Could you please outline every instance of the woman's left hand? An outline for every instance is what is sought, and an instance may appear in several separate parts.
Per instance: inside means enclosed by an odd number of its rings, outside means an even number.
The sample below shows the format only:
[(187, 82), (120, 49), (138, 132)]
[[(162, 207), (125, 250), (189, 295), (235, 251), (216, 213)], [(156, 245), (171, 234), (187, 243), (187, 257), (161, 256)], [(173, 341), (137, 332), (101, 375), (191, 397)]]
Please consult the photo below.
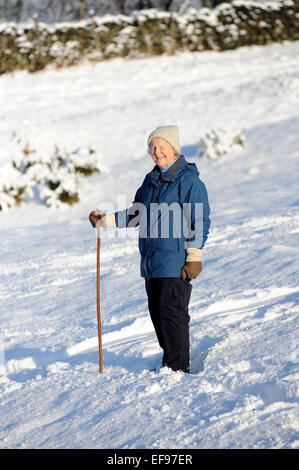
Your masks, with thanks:
[(183, 280), (188, 279), (190, 280), (194, 279), (199, 275), (202, 270), (202, 262), (200, 261), (189, 261), (191, 262), (186, 262), (182, 269), (181, 276)]

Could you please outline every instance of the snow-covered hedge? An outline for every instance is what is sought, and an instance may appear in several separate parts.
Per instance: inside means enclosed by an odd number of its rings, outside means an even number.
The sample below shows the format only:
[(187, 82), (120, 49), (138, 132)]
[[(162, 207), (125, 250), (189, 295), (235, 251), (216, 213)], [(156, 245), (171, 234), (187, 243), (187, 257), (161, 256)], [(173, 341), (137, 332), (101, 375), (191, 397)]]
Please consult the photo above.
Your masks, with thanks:
[(261, 45), (276, 41), (299, 39), (298, 19), (299, 15), (299, 0), (277, 0), (263, 3), (259, 3), (248, 0), (232, 0), (232, 3), (222, 3), (215, 8), (190, 9), (183, 15), (173, 12), (164, 12), (153, 9), (133, 12), (130, 16), (120, 15), (107, 15), (103, 17), (90, 16), (90, 19), (76, 22), (49, 24), (42, 23), (35, 17), (32, 24), (3, 23), (0, 27), (0, 74), (18, 69), (25, 69), (32, 72), (42, 69), (47, 65), (53, 63), (59, 66), (74, 64), (86, 56), (93, 60), (103, 60), (115, 57), (150, 55), (174, 52), (179, 49), (194, 51), (211, 50), (224, 50), (252, 44)]
[(47, 155), (32, 149), (26, 144), (21, 154), (13, 158), (10, 164), (1, 167), (0, 186), (0, 210), (6, 210), (19, 204), (33, 199), (50, 207), (54, 207), (58, 208), (66, 203), (71, 204), (78, 202), (80, 198), (80, 187), (83, 177), (100, 171), (96, 152), (90, 148), (76, 149), (72, 152), (62, 151), (56, 146), (52, 154)]

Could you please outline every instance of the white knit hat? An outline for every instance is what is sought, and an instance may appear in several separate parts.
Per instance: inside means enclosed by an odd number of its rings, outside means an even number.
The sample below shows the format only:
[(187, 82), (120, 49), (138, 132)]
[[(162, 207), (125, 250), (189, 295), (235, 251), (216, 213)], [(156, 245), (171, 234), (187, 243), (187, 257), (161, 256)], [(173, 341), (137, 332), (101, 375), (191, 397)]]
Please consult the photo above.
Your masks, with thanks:
[(147, 144), (148, 148), (149, 153), (150, 152), (150, 148), (151, 140), (156, 137), (162, 138), (163, 139), (167, 141), (174, 149), (179, 155), (181, 151), (181, 149), (179, 141), (179, 131), (177, 126), (173, 125), (169, 125), (167, 126), (162, 126), (158, 127), (152, 131), (148, 138)]

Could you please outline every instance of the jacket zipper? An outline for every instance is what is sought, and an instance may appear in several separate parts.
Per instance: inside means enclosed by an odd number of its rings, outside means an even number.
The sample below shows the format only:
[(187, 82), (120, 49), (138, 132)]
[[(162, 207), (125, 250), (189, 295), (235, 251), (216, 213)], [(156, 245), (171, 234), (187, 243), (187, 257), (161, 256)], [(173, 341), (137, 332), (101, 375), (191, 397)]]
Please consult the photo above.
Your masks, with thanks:
[[(149, 233), (148, 242), (148, 247), (146, 257), (146, 276), (147, 278), (150, 273), (150, 235)], [(154, 199), (154, 202), (157, 202), (162, 185), (160, 182), (157, 187)], [(151, 218), (150, 220), (150, 229), (151, 227)]]

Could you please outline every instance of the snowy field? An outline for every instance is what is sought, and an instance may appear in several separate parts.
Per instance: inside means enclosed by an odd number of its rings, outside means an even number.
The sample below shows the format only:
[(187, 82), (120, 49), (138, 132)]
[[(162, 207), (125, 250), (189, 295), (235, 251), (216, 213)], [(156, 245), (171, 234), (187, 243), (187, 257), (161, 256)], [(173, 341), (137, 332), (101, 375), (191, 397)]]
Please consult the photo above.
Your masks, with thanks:
[[(89, 145), (97, 150), (102, 171), (85, 179), (80, 202), (72, 207), (49, 209), (35, 201), (0, 213), (1, 280), (0, 287), (1, 314), (0, 333), (0, 448), (108, 448), (112, 449), (299, 448), (298, 381), (299, 377), (298, 284), (299, 198), (298, 194), (299, 122), (299, 41), (262, 47), (245, 47), (234, 51), (190, 53), (132, 61), (115, 60), (58, 70), (50, 69), (31, 75), (22, 71), (0, 77), (0, 169), (4, 167), (17, 150), (16, 138), (42, 152), (51, 153), (55, 143), (70, 150)], [(161, 362), (161, 354), (148, 314), (144, 283), (139, 274), (139, 257), (135, 228), (129, 233), (109, 229), (102, 233), (101, 254), (101, 305), (104, 363), (104, 374), (98, 374), (96, 303), (96, 236), (88, 221), (88, 212), (97, 207), (115, 210), (130, 204), (137, 188), (154, 164), (146, 152), (146, 139), (153, 127), (165, 124), (178, 124), (183, 151), (188, 160), (196, 162), (209, 193), (212, 223), (209, 239), (204, 249), (203, 271), (193, 284), (190, 307), (191, 375), (164, 369), (158, 372), (149, 371)], [(198, 142), (206, 128), (238, 129), (245, 138), (245, 148), (213, 160), (197, 156)]]

